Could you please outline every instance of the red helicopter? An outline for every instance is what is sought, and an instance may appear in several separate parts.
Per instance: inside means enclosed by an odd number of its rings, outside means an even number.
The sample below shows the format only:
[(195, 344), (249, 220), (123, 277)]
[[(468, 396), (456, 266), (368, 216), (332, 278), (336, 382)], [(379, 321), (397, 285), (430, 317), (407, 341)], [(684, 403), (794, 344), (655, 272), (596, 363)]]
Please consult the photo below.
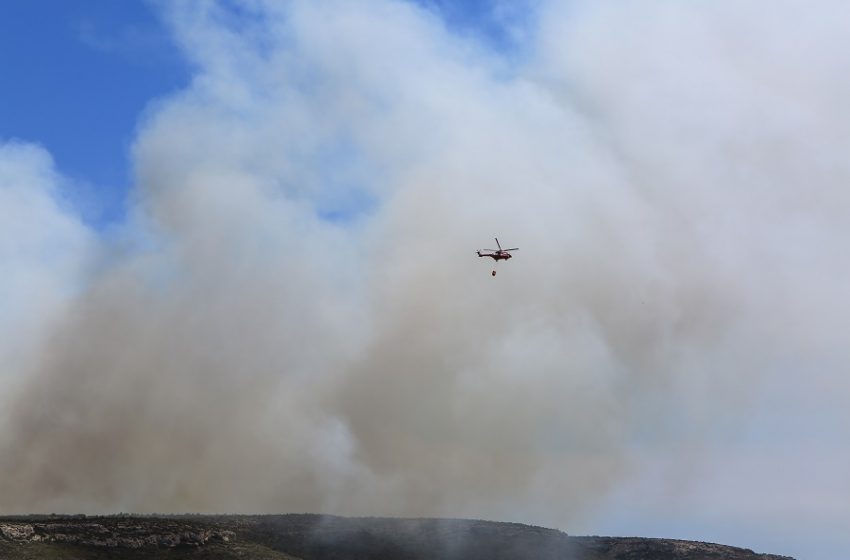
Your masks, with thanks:
[[(509, 251), (515, 251), (519, 248), (502, 249), (497, 237), (495, 239), (498, 248), (497, 250), (489, 249), (480, 250), (476, 251), (479, 257), (492, 257), (497, 264), (499, 260), (507, 260), (513, 257), (512, 256)], [(493, 277), (497, 274), (495, 269), (491, 273)]]

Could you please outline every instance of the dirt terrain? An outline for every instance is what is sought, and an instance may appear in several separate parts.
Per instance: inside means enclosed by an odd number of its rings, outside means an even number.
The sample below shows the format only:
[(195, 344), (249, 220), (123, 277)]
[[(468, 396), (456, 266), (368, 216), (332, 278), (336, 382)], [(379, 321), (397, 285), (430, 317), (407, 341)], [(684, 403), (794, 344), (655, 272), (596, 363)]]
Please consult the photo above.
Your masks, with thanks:
[(350, 518), (306, 514), (253, 516), (59, 516), (0, 517), (0, 559), (56, 560), (123, 559), (191, 559), (390, 560), (462, 559), (467, 560), (534, 559), (597, 560), (791, 560), (783, 556), (756, 553), (750, 550), (707, 543), (661, 539), (600, 537), (573, 537), (556, 530), (519, 524), (469, 520), (443, 519)]

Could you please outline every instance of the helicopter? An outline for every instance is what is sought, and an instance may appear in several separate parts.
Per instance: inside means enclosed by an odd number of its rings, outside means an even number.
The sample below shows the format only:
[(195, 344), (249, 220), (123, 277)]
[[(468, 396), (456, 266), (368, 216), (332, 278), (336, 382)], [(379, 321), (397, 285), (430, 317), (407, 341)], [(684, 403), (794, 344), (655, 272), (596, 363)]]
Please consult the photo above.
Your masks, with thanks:
[[(513, 257), (512, 256), (509, 251), (515, 251), (519, 248), (502, 249), (498, 238), (495, 239), (498, 249), (495, 250), (489, 249), (475, 251), (479, 257), (492, 257), (497, 264), (499, 260), (507, 260)], [(491, 273), (493, 277), (497, 274), (495, 269)]]

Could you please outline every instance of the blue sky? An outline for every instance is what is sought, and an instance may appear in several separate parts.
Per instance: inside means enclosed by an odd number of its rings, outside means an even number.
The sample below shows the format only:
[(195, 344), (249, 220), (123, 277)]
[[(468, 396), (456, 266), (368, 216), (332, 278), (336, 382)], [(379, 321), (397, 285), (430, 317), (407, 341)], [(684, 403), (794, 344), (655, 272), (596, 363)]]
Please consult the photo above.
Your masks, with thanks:
[[(0, 106), (0, 138), (39, 143), (51, 153), (60, 172), (77, 184), (73, 195), (85, 220), (99, 229), (124, 219), (126, 197), (132, 181), (129, 153), (139, 119), (148, 104), (187, 85), (192, 71), (152, 3), (144, 0), (30, 0), (3, 3), (0, 9), (0, 71), (4, 84)], [(454, 2), (442, 0), (415, 0), (419, 4), (439, 16), (454, 33), (472, 35), (506, 54), (517, 48), (517, 38), (510, 33), (508, 24), (518, 25), (519, 10), (498, 14), (489, 0)]]
[(60, 172), (81, 185), (88, 220), (101, 224), (120, 220), (123, 214), (123, 201), (131, 181), (129, 152), (138, 119), (148, 103), (185, 85), (189, 77), (188, 70), (161, 21), (145, 2), (134, 0), (116, 2), (109, 0), (33, 0), (18, 2), (4, 2), (0, 8), (0, 72), (4, 83), (0, 105), (0, 137), (41, 144), (51, 153)]
[(475, 36), (494, 48), (504, 52), (510, 52), (518, 48), (521, 37), (520, 32), (534, 17), (533, 0), (523, 0), (495, 2), (491, 0), (466, 0), (461, 2), (449, 0), (415, 0), (421, 5), (439, 14), (448, 27), (461, 34), (467, 33)]

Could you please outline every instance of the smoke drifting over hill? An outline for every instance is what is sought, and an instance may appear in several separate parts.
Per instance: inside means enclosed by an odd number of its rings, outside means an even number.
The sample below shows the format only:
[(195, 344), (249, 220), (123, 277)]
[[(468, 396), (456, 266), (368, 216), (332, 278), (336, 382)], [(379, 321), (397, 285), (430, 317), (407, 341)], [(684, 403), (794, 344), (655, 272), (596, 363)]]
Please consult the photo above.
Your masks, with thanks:
[[(44, 154), (22, 162), (14, 151), (41, 152), (15, 143), (0, 146), (0, 209), (6, 217), (32, 212), (15, 187), (40, 200), (45, 218), (2, 223), (4, 270), (30, 270), (21, 281), (0, 280), (3, 300), (17, 305), (2, 319), (4, 370), (0, 454), (1, 511), (211, 511), (475, 516), (563, 524), (575, 521), (632, 470), (635, 454), (689, 454), (702, 463), (700, 441), (719, 442), (746, 426), (746, 410), (768, 386), (798, 414), (829, 410), (832, 436), (846, 435), (849, 349), (846, 340), (850, 171), (849, 52), (845, 47), (850, 8), (842, 2), (693, 2), (539, 2), (516, 49), (506, 57), (449, 31), (430, 10), (394, 0), (358, 2), (181, 2), (161, 8), (197, 73), (188, 89), (150, 105), (134, 146), (136, 187), (131, 216), (117, 242), (91, 232), (48, 193), (59, 181)], [(494, 280), (474, 252), (495, 235), (520, 250)]]

